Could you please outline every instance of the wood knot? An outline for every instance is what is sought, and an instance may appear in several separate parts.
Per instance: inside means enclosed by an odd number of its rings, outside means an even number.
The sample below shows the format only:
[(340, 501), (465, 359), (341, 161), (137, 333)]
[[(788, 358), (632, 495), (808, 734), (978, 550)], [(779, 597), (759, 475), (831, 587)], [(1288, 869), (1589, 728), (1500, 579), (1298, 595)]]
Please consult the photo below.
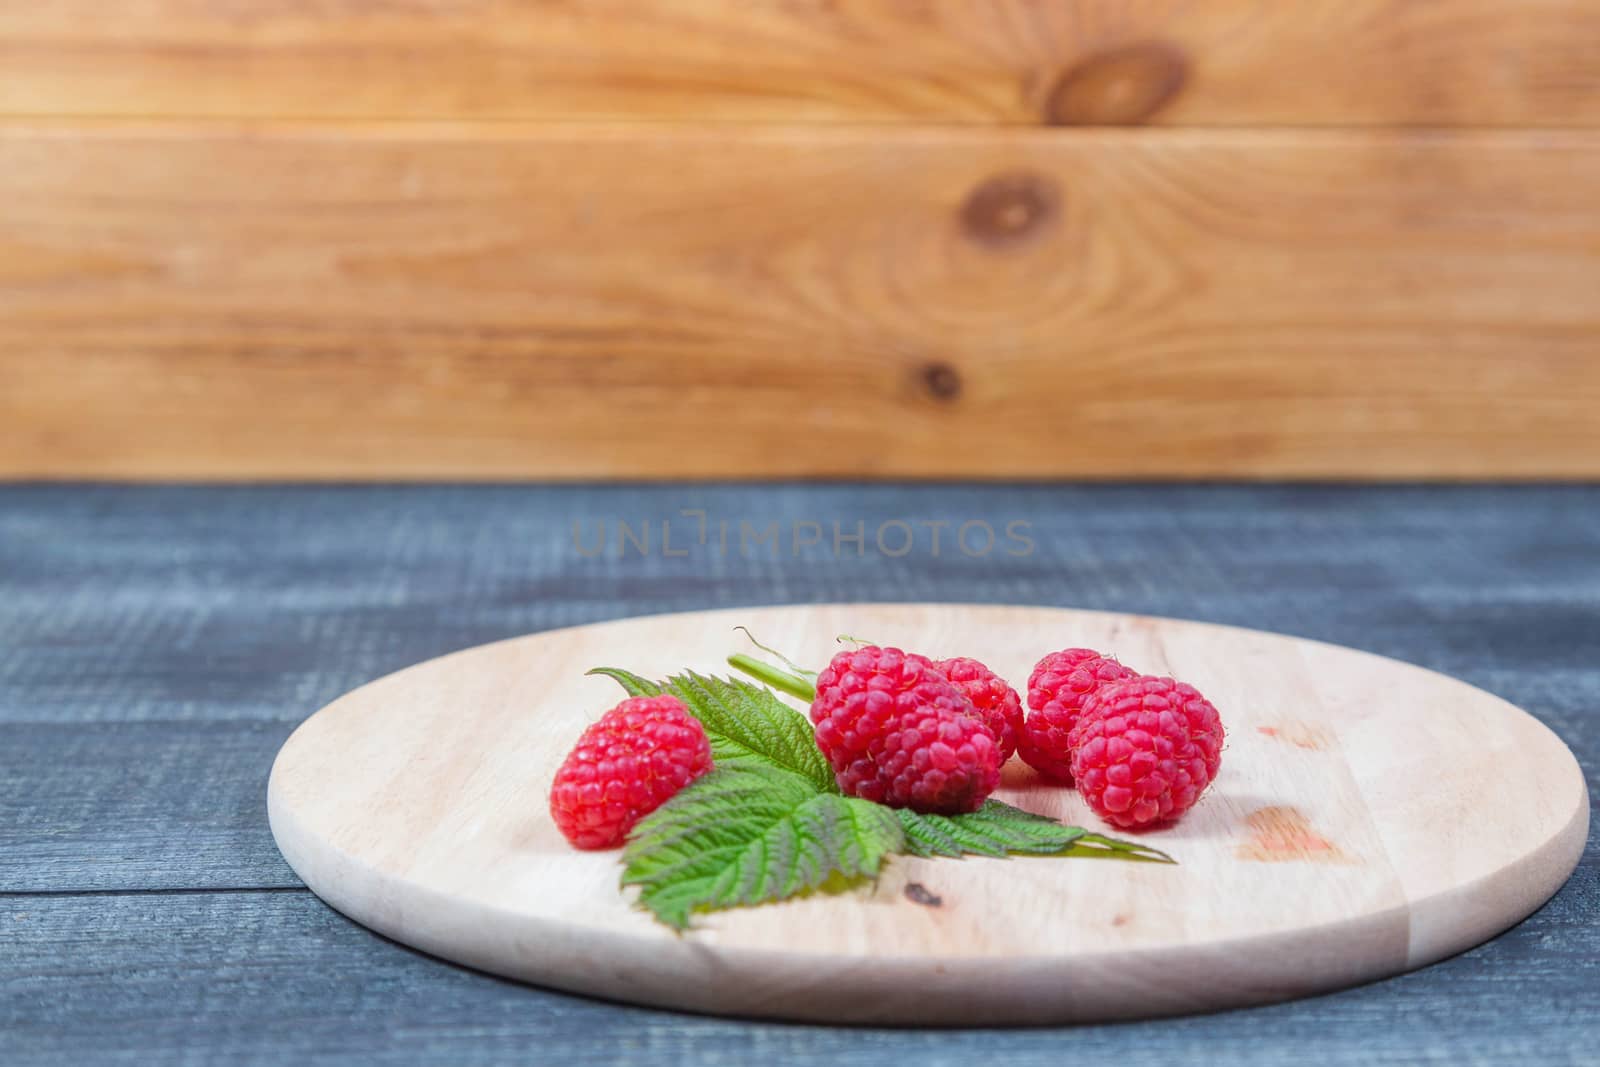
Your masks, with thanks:
[(1046, 227), (1059, 212), (1059, 194), (1053, 180), (1039, 175), (1020, 172), (996, 176), (984, 182), (969, 194), (961, 210), (961, 222), (968, 236), (979, 243), (992, 247), (1009, 247), (1022, 243)]
[(946, 402), (955, 400), (960, 394), (963, 386), (960, 372), (948, 362), (933, 361), (923, 365), (918, 372), (922, 386), (930, 396), (937, 400)]
[(943, 899), (920, 883), (912, 882), (905, 886), (904, 895), (912, 902), (925, 907), (936, 908), (942, 906)]
[(1050, 91), (1045, 106), (1045, 122), (1057, 125), (1134, 125), (1148, 122), (1180, 93), (1188, 77), (1188, 62), (1181, 50), (1161, 42), (1145, 42), (1089, 57), (1063, 73)]

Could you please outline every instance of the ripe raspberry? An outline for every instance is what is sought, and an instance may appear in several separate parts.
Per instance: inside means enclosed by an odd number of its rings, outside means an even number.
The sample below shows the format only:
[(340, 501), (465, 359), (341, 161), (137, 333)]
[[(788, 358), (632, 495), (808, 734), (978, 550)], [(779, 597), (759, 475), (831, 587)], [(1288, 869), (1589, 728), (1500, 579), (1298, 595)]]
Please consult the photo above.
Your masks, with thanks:
[(1140, 679), (1145, 690), (1147, 703), (1157, 694), (1162, 694), (1182, 712), (1188, 722), (1191, 734), (1205, 761), (1208, 778), (1214, 780), (1220, 767), (1222, 750), (1225, 739), (1225, 732), (1218, 710), (1191, 685), (1168, 678)]
[(868, 756), (872, 742), (888, 733), (888, 723), (902, 712), (943, 701), (954, 710), (964, 709), (963, 699), (926, 657), (894, 648), (867, 646), (839, 652), (817, 676), (815, 696), (809, 714), (816, 727), (817, 744), (837, 774)]
[(1144, 676), (1104, 686), (1085, 699), (1082, 714), (1070, 734), (1071, 768), (1081, 795), (1102, 818), (1124, 829), (1142, 828), (1179, 817), (1193, 806), (1212, 780), (1220, 764), (1223, 729), (1215, 708), (1190, 686), (1169, 679)]
[(1002, 766), (1014, 754), (1023, 722), (1023, 714), (1018, 693), (1002, 679), (979, 661), (969, 658), (957, 657), (935, 662), (934, 666), (964, 693), (973, 704), (994, 735)]
[(1071, 648), (1046, 655), (1035, 667), (1028, 681), (1028, 703), (1030, 710), (1016, 743), (1023, 760), (1046, 776), (1065, 782), (1072, 780), (1069, 732), (1080, 716), (1084, 700), (1100, 686), (1137, 677), (1136, 672), (1091, 649)]
[(998, 751), (991, 731), (970, 699), (923, 656), (893, 648), (866, 646), (838, 653), (819, 675), (811, 711), (819, 748), (830, 763), (842, 792), (891, 805), (950, 812), (975, 810), (998, 783)]
[(602, 849), (620, 846), (637, 822), (712, 767), (712, 753), (703, 728), (675, 696), (627, 698), (585, 730), (557, 773), (550, 797), (550, 812), (561, 831), (574, 846), (583, 849)]
[(912, 709), (890, 725), (889, 733), (873, 748), (882, 803), (895, 807), (907, 807), (920, 812), (953, 814), (976, 811), (1000, 783), (1000, 753), (990, 729), (978, 715), (951, 712), (941, 705)]

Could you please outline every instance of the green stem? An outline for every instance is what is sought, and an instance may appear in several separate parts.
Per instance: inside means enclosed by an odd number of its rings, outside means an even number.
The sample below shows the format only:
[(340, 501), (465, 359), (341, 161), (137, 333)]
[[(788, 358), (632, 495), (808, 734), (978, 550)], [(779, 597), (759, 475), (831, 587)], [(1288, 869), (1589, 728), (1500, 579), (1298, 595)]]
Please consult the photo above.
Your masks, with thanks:
[(728, 664), (779, 691), (793, 696), (809, 703), (815, 699), (815, 685), (808, 680), (742, 653), (736, 653), (727, 658)]
[(795, 663), (780, 652), (763, 644), (757, 640), (748, 628), (742, 625), (733, 628), (737, 631), (743, 632), (748, 640), (759, 649), (779, 659), (794, 672), (804, 678), (815, 679), (818, 672), (808, 670)]

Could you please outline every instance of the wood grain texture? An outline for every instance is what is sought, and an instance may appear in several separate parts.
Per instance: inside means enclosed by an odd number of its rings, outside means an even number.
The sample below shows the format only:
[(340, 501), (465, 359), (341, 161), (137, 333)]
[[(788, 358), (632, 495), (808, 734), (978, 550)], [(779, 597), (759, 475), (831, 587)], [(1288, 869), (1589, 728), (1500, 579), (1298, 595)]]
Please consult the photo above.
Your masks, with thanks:
[(72, 123), (0, 130), (0, 474), (29, 477), (1019, 476), (1600, 477), (1600, 303), (1600, 135), (1504, 133), (750, 130), (703, 127), (106, 127)]
[(0, 734), (0, 893), (145, 891), (299, 887), (302, 883), (274, 852), (267, 828), (258, 816), (271, 758), (290, 730), (277, 723), (192, 721), (107, 724), (88, 730), (80, 723), (6, 724)]
[[(926, 1025), (1049, 1023), (1146, 1016), (1256, 1004), (1346, 986), (1433, 962), (1483, 941), (1532, 913), (1569, 877), (1588, 837), (1588, 795), (1580, 768), (1559, 740), (1535, 719), (1480, 689), (1391, 660), (1292, 638), (1147, 617), (994, 606), (853, 604), (688, 613), (563, 630), (474, 649), (407, 669), (342, 697), (298, 728), (275, 760), (267, 800), (274, 837), (291, 866), (330, 905), (384, 934), (449, 959), (557, 988), (719, 1014)], [(1143, 670), (1191, 680), (1221, 708), (1230, 731), (1223, 768), (1204, 802), (1175, 826), (1141, 838), (1174, 854), (1180, 866), (896, 857), (870, 887), (704, 917), (684, 936), (653, 922), (617, 890), (617, 852), (578, 852), (563, 839), (541, 803), (556, 768), (581, 729), (620, 697), (609, 680), (582, 676), (590, 666), (621, 663), (651, 678), (684, 668), (717, 671), (740, 623), (809, 664), (824, 663), (839, 632), (860, 632), (932, 655), (969, 654), (1018, 679), (1042, 652), (1062, 645), (1100, 648)], [(1075, 792), (1042, 782), (1016, 763), (997, 796), (1074, 825), (1105, 829)]]
[(1592, 125), (1600, 120), (1600, 16), (1586, 0), (1455, 0), (1443, 5), (1380, 0), (983, 0), (804, 0), (780, 4), (727, 0), (558, 0), (431, 0), (333, 4), (299, 0), (147, 0), (106, 18), (97, 0), (58, 0), (48, 4), (11, 4), (0, 15), (0, 113), (31, 115), (303, 116), (381, 118), (642, 118), (1046, 123)]
[[(1590, 1063), (1600, 993), (1600, 823), (1576, 875), (1544, 909), (1488, 944), (1420, 971), (1323, 997), (1232, 1013), (1119, 1025), (972, 1031), (807, 1027), (691, 1016), (581, 998), (500, 981), (411, 952), (342, 918), (304, 891), (153, 892), (145, 886), (251, 886), (269, 866), (282, 871), (259, 801), (273, 737), (256, 749), (220, 736), (268, 720), (281, 730), (350, 687), (416, 660), (517, 633), (646, 612), (814, 598), (1019, 599), (1221, 620), (1369, 648), (1457, 675), (1535, 712), (1570, 744), (1600, 789), (1600, 673), (1593, 669), (1591, 622), (1600, 610), (1600, 489), (1592, 487), (691, 485), (266, 487), (0, 485), (0, 793), (12, 845), (40, 844), (32, 865), (43, 892), (0, 897), (0, 1043), (9, 1067), (68, 1067), (134, 1058), (151, 1066), (241, 1059), (260, 1064), (500, 1064), (529, 1058), (596, 1067), (766, 1063), (874, 1067), (890, 1061), (952, 1067), (995, 1056), (1022, 1067), (1058, 1067), (1064, 1056), (1133, 1067), (1169, 1067), (1196, 1055), (1256, 1067), (1315, 1057), (1331, 1067), (1453, 1062), (1482, 1067)], [(1007, 517), (1030, 521), (1040, 547), (1031, 557), (689, 557), (578, 558), (570, 546), (572, 520), (676, 518), (682, 506), (753, 520)], [(129, 846), (72, 817), (77, 794), (113, 794), (107, 780), (129, 782)], [(236, 848), (181, 851), (194, 797), (213, 797)], [(61, 759), (68, 730), (34, 732), (35, 722), (103, 736), (95, 758)], [(153, 752), (182, 750), (154, 780), (140, 777)], [(158, 837), (174, 846), (157, 871), (140, 854)]]
[(471, 1064), (491, 1067), (530, 1059), (591, 1067), (746, 1067), (753, 1062), (828, 1067), (880, 1067), (886, 1059), (949, 1067), (1000, 1055), (1020, 1067), (1057, 1067), (1064, 1053), (1135, 1067), (1165, 1067), (1200, 1049), (1230, 1064), (1271, 1067), (1294, 1061), (1314, 1043), (1318, 1062), (1340, 1067), (1401, 1067), (1451, 1052), (1454, 1062), (1481, 1067), (1537, 1063), (1588, 1065), (1600, 987), (1594, 980), (1600, 940), (1590, 909), (1600, 886), (1593, 879), (1566, 892), (1522, 926), (1493, 943), (1426, 970), (1324, 997), (1233, 1013), (1111, 1025), (968, 1031), (809, 1026), (686, 1015), (538, 990), (447, 965), (379, 937), (338, 915), (306, 891), (0, 898), (0, 929), (7, 935), (0, 961), (0, 1025), (10, 1066), (71, 1067), (136, 1058), (142, 1064), (185, 1065), (222, 1060), (274, 1065), (373, 1063), (387, 1065)]

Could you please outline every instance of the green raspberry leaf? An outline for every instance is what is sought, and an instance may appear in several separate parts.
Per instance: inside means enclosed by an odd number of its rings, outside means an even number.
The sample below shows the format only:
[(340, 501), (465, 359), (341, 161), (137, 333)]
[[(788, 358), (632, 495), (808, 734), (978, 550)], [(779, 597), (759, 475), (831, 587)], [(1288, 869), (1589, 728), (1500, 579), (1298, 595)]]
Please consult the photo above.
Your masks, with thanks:
[(682, 930), (695, 912), (751, 905), (791, 898), (828, 885), (851, 884), (876, 875), (887, 855), (903, 849), (905, 833), (891, 808), (821, 790), (807, 777), (755, 761), (741, 766), (722, 765), (691, 784), (642, 821), (631, 834), (623, 856), (622, 885), (640, 887), (639, 903), (664, 924)]
[(706, 729), (717, 766), (737, 767), (750, 764), (768, 765), (801, 775), (824, 792), (837, 792), (836, 778), (817, 745), (811, 721), (782, 701), (768, 688), (737, 679), (724, 679), (687, 672), (669, 678), (663, 690), (679, 697)]
[(621, 685), (630, 697), (653, 697), (661, 694), (662, 686), (620, 668), (597, 667), (585, 672), (589, 675), (601, 675), (610, 677)]
[(957, 857), (970, 854), (998, 857), (1016, 854), (1108, 858), (1173, 863), (1167, 854), (1141, 844), (1092, 833), (1080, 827), (1066, 825), (995, 800), (987, 800), (978, 812), (959, 815), (920, 814), (906, 809), (894, 809), (905, 833), (905, 852), (922, 857)]
[(677, 696), (705, 728), (717, 768), (735, 768), (755, 766), (776, 768), (801, 775), (824, 792), (838, 792), (833, 773), (816, 744), (813, 727), (805, 716), (780, 700), (770, 689), (743, 680), (716, 678), (688, 671), (656, 684), (622, 669), (601, 667), (587, 672), (612, 677), (632, 696), (666, 694)]

